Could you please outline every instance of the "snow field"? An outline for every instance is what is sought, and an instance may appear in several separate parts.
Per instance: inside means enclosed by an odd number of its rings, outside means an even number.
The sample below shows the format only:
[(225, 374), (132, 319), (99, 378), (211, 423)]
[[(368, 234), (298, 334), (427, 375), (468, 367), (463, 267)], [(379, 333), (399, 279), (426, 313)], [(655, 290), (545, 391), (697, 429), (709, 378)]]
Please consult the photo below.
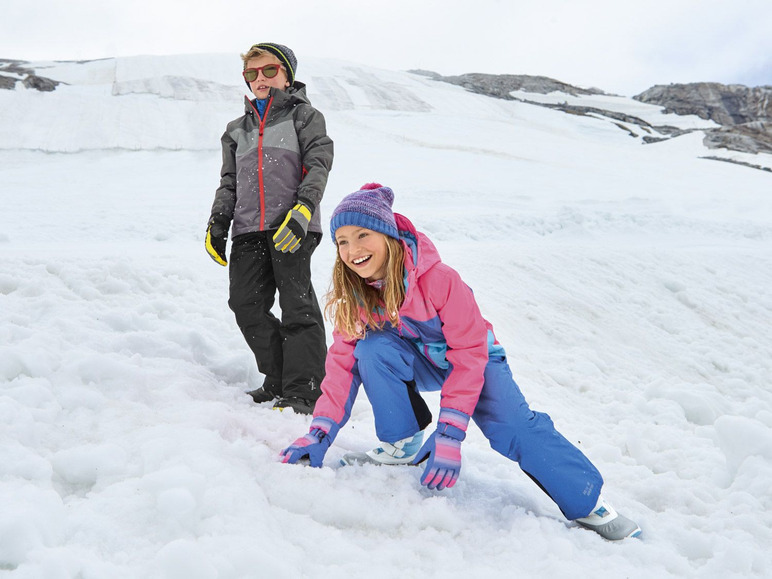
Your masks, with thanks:
[[(335, 467), (345, 451), (369, 449), (375, 442), (370, 405), (362, 394), (321, 470), (279, 464), (276, 454), (307, 429), (310, 418), (254, 405), (243, 393), (262, 381), (227, 306), (227, 271), (210, 260), (203, 250), (203, 233), (219, 171), (218, 139), (226, 120), (240, 113), (240, 102), (185, 101), (152, 93), (117, 95), (101, 88), (110, 66), (102, 62), (93, 72), (70, 69), (70, 94), (62, 91), (50, 134), (32, 133), (26, 117), (35, 107), (0, 114), (0, 250), (0, 577), (92, 578), (337, 577), (369, 571), (373, 577), (565, 576), (578, 573), (604, 577), (763, 577), (772, 572), (768, 546), (772, 540), (772, 403), (769, 385), (772, 347), (772, 204), (767, 173), (697, 158), (704, 153), (696, 136), (645, 147), (608, 123), (516, 103), (499, 102), (402, 73), (371, 69), (358, 78), (356, 99), (344, 81), (314, 101), (326, 114), (337, 154), (323, 208), (327, 217), (339, 199), (365, 182), (377, 180), (396, 190), (395, 208), (433, 238), (444, 260), (461, 272), (506, 350), (516, 379), (534, 408), (551, 414), (560, 431), (591, 458), (606, 478), (605, 496), (644, 528), (643, 540), (611, 544), (565, 520), (555, 506), (517, 467), (492, 451), (477, 427), (470, 428), (459, 483), (439, 494), (419, 486), (420, 468)], [(165, 62), (149, 59), (117, 64), (123, 78), (149, 90), (169, 71)], [(316, 293), (326, 292), (334, 249), (327, 235), (313, 258)], [(212, 82), (227, 83), (217, 57), (195, 62)], [(90, 132), (116, 106), (129, 125)], [(90, 93), (103, 117), (75, 113), (80, 96), (90, 108)], [(178, 130), (189, 106), (195, 110), (190, 129)], [(19, 92), (1, 99), (38, 99), (38, 95)]]

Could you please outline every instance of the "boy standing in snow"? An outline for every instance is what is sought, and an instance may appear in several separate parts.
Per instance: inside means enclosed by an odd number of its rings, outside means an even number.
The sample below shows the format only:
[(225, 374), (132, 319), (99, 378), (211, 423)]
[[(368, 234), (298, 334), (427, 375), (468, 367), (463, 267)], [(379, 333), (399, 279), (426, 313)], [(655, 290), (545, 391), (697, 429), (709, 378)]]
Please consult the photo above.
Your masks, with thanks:
[[(311, 281), (310, 259), (322, 236), (319, 207), (333, 160), (333, 142), (327, 134), (324, 116), (309, 103), (304, 84), (295, 80), (297, 61), (292, 49), (276, 43), (258, 43), (242, 56), (244, 65), (243, 76), (255, 99), (245, 98), (245, 114), (229, 123), (221, 139), (223, 160), (220, 185), (216, 192), (207, 229), (205, 245), (208, 253), (218, 264), (227, 265), (226, 246), (229, 227), (231, 236), (229, 305), (264, 377), (263, 386), (249, 393), (256, 403), (274, 401), (274, 408), (293, 408), (296, 412), (310, 414), (321, 392), (319, 387), (324, 375), (326, 344), (323, 318)], [(271, 312), (277, 289), (282, 316), (280, 321)]]
[[(594, 464), (556, 430), (548, 414), (532, 411), (513, 378), (502, 346), (497, 341), (491, 325), (481, 314), (471, 289), (463, 282), (457, 272), (442, 262), (434, 244), (405, 217), (392, 212), (393, 190), (371, 183), (344, 198), (332, 214), (330, 229), (338, 251), (326, 310), (334, 324), (334, 341), (327, 358), (327, 372), (309, 432), (281, 452), (283, 463), (294, 463), (307, 459), (311, 466), (321, 467), (324, 455), (349, 416), (360, 385), (364, 387), (371, 404), (380, 445), (368, 452), (344, 454), (342, 464), (368, 463), (377, 465), (426, 464), (420, 483), (437, 491), (455, 485), (461, 469), (461, 446), (471, 419), (478, 425), (494, 449), (516, 463), (549, 495), (566, 517), (612, 541), (640, 535), (639, 525), (616, 512), (600, 495), (603, 479)], [(424, 431), (433, 420), (419, 390), (441, 390), (440, 410), (435, 431), (424, 442)]]

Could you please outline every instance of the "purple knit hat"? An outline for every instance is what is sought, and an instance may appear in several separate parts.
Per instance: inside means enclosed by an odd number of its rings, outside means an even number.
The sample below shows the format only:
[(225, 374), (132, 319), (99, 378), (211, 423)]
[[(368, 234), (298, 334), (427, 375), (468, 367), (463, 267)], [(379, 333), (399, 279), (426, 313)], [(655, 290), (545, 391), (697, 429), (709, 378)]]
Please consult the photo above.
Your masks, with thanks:
[(399, 240), (399, 235), (392, 207), (394, 196), (393, 190), (377, 183), (369, 183), (364, 185), (357, 191), (346, 196), (339, 204), (333, 212), (330, 223), (330, 229), (333, 242), (335, 242), (335, 233), (340, 226), (353, 225), (376, 231)]

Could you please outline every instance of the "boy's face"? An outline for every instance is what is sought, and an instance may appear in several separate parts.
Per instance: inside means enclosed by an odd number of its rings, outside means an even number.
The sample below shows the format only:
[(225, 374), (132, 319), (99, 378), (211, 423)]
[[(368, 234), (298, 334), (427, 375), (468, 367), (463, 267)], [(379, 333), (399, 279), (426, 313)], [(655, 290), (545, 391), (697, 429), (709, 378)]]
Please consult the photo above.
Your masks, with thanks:
[[(283, 91), (289, 86), (286, 71), (282, 68), (274, 78), (266, 78), (262, 70), (258, 74), (257, 78), (249, 84), (251, 90), (258, 99), (263, 99), (268, 97), (269, 89), (273, 87)], [(279, 59), (271, 54), (265, 54), (255, 58), (248, 59), (246, 68), (259, 68), (271, 64), (280, 64)]]

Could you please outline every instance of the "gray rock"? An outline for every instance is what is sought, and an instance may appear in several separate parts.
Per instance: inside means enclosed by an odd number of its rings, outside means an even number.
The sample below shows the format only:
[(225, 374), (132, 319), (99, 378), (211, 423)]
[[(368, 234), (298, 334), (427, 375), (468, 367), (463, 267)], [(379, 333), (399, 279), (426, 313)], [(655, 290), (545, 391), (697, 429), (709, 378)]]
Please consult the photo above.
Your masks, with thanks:
[(707, 131), (703, 142), (707, 147), (712, 149), (721, 148), (752, 153), (772, 153), (772, 122), (754, 121), (737, 125), (727, 126)]
[(582, 95), (606, 94), (598, 89), (584, 89), (557, 80), (542, 76), (518, 75), (498, 75), (478, 73), (471, 73), (458, 76), (443, 76), (427, 71), (410, 71), (433, 79), (461, 86), (472, 92), (509, 100), (513, 99), (510, 92), (522, 90), (530, 93), (547, 94), (553, 92), (561, 92), (575, 96)]
[(31, 74), (26, 77), (22, 81), (25, 87), (43, 92), (50, 92), (55, 90), (59, 82), (45, 77), (38, 76), (34, 74)]
[[(772, 152), (772, 85), (751, 88), (741, 85), (724, 85), (717, 83), (657, 85), (634, 97), (638, 101), (663, 107), (663, 112), (681, 115), (693, 115), (716, 122), (721, 128), (705, 130), (704, 144), (709, 148), (720, 148), (749, 153)], [(411, 72), (436, 80), (461, 86), (472, 92), (506, 100), (517, 100), (531, 104), (561, 110), (569, 114), (607, 117), (633, 137), (639, 135), (627, 125), (635, 125), (648, 134), (641, 137), (644, 143), (654, 143), (683, 135), (693, 131), (667, 126), (653, 125), (637, 117), (603, 109), (558, 103), (539, 103), (520, 96), (516, 97), (510, 93), (520, 90), (531, 93), (546, 94), (558, 91), (574, 96), (583, 95), (607, 94), (598, 89), (584, 89), (543, 76), (513, 75), (496, 75), (473, 73), (457, 76), (443, 76), (430, 71), (415, 70)]]
[[(566, 113), (581, 116), (602, 116), (611, 119), (620, 128), (635, 138), (639, 135), (623, 123), (635, 125), (648, 133), (656, 128), (646, 121), (637, 117), (616, 111), (610, 111), (594, 107), (574, 105), (566, 103), (544, 103), (527, 99), (521, 95), (515, 97), (510, 93), (522, 90), (527, 93), (546, 94), (558, 92), (575, 96), (608, 94), (600, 90), (593, 88), (588, 89), (577, 87), (545, 76), (513, 75), (496, 75), (476, 73), (446, 77), (430, 71), (416, 70), (410, 72), (428, 77), (434, 80), (456, 84), (472, 92), (506, 100), (515, 100), (542, 107), (560, 110)], [(657, 137), (644, 137), (644, 139), (663, 140)]]
[(17, 78), (1, 75), (0, 76), (0, 89), (13, 90), (18, 80)]
[(731, 159), (723, 157), (711, 156), (702, 156), (701, 159), (720, 161), (747, 167), (772, 173), (772, 168), (761, 165), (749, 163), (735, 159)]
[(22, 75), (34, 73), (33, 69), (22, 66), (25, 64), (29, 64), (24, 61), (5, 59), (0, 59), (0, 71)]
[(748, 87), (741, 85), (725, 85), (717, 83), (694, 83), (686, 84), (657, 85), (632, 98), (636, 100), (664, 107), (666, 113), (674, 113), (680, 115), (696, 115), (701, 118), (713, 121), (724, 126), (738, 125), (759, 120), (772, 120), (772, 86)]
[(749, 153), (772, 152), (772, 86), (748, 87), (741, 85), (725, 85), (717, 83), (694, 83), (686, 84), (657, 85), (632, 98), (639, 101), (664, 107), (664, 112), (682, 115), (695, 115), (701, 118), (713, 121), (723, 126), (716, 129), (706, 130), (703, 143), (711, 149), (720, 148)]
[(8, 76), (0, 74), (0, 89), (14, 90), (18, 81), (18, 76), (23, 76), (22, 84), (27, 88), (45, 92), (53, 91), (60, 82), (49, 78), (39, 76), (35, 74), (35, 70), (29, 67), (29, 63), (23, 61), (4, 59), (0, 59), (0, 72), (3, 72), (17, 75), (17, 77)]

